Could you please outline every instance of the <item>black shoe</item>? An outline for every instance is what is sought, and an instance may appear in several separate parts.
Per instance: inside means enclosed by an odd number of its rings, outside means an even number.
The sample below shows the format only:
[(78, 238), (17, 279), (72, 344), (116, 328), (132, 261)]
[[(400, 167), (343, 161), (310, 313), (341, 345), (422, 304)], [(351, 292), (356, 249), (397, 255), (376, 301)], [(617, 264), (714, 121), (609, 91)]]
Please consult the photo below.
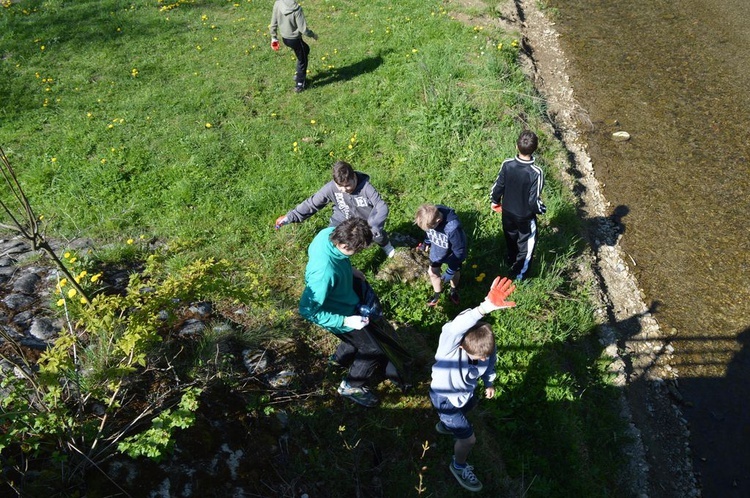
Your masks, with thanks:
[(298, 83), (295, 87), (295, 91), (296, 93), (300, 93), (304, 91), (305, 89), (305, 88), (304, 84), (300, 84)]
[(453, 304), (458, 305), (460, 302), (459, 294), (457, 290), (458, 289), (451, 289), (449, 296)]
[(433, 295), (427, 302), (427, 306), (434, 307), (438, 304), (440, 296), (440, 293), (435, 292)]

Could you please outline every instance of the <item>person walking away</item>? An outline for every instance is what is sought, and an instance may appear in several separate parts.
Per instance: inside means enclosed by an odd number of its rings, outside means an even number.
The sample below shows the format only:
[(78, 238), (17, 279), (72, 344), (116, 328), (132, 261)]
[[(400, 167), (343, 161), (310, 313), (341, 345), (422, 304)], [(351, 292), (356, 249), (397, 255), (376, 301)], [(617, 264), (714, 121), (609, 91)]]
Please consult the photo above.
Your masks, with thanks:
[(344, 161), (337, 161), (333, 166), (332, 174), (333, 179), (315, 193), (286, 214), (278, 217), (275, 223), (277, 229), (289, 223), (296, 223), (303, 222), (328, 204), (332, 204), (333, 210), (329, 226), (336, 226), (349, 218), (360, 218), (366, 220), (370, 227), (373, 235), (373, 241), (378, 244), (389, 258), (395, 256), (395, 249), (390, 243), (388, 235), (384, 228), (385, 223), (390, 210), (378, 192), (369, 182), (369, 176), (364, 173), (355, 171), (350, 164)]
[(295, 0), (276, 0), (273, 6), (272, 15), (270, 24), (271, 46), (273, 50), (278, 51), (279, 47), (278, 33), (280, 33), (283, 43), (293, 51), (297, 59), (295, 81), (295, 92), (299, 93), (306, 89), (308, 60), (310, 47), (303, 39), (303, 35), (318, 40), (317, 35), (308, 28), (302, 8)]
[(537, 241), (537, 215), (546, 213), (546, 207), (542, 201), (541, 194), (544, 184), (544, 176), (542, 171), (535, 163), (533, 153), (537, 150), (538, 139), (535, 133), (525, 129), (517, 140), (517, 157), (507, 159), (503, 162), (491, 191), (491, 208), (502, 215), (502, 226), (507, 249), (506, 262), (510, 267), (510, 277), (521, 281), (528, 275)]
[(478, 403), (476, 392), (480, 378), (483, 382), (485, 398), (490, 399), (495, 395), (493, 384), (495, 378), (496, 346), (493, 332), (488, 323), (481, 321), (482, 317), (498, 309), (514, 307), (515, 303), (506, 300), (515, 289), (508, 278), (496, 277), (484, 301), (477, 307), (465, 310), (454, 319), (443, 326), (435, 356), (429, 393), (430, 400), (440, 416), (435, 428), (439, 434), (451, 435), (455, 438), (453, 458), (448, 468), (462, 487), (470, 491), (481, 491), (482, 484), (473, 471), (473, 467), (467, 462), (468, 456), (476, 441), (475, 431), (465, 415)]

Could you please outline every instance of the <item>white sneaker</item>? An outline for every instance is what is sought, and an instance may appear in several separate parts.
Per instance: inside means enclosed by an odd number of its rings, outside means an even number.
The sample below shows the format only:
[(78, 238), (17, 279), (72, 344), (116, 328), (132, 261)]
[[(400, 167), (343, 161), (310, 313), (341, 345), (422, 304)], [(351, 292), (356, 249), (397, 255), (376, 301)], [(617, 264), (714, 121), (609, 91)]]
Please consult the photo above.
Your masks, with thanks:
[(393, 258), (395, 254), (395, 248), (389, 243), (388, 242), (385, 246), (381, 246), (382, 249), (386, 254), (388, 258)]

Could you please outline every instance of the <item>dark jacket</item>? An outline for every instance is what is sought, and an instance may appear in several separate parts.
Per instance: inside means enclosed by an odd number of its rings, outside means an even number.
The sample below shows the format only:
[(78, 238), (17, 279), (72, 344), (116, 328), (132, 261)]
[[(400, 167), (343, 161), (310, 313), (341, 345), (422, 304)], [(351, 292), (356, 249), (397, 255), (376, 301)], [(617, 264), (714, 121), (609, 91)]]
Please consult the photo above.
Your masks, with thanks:
[(546, 213), (546, 207), (541, 199), (541, 194), (544, 184), (544, 178), (542, 170), (536, 165), (533, 158), (527, 161), (516, 157), (504, 161), (491, 191), (491, 201), (502, 206), (503, 215), (510, 216), (519, 221), (530, 220), (538, 214)]

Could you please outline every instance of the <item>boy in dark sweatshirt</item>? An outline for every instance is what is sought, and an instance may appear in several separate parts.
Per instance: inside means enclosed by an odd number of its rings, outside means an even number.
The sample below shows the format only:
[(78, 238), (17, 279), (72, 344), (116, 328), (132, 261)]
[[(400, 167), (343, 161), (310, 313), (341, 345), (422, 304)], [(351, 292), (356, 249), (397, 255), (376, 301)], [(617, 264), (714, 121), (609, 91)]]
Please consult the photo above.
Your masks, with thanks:
[(533, 155), (538, 145), (538, 138), (532, 131), (524, 130), (517, 140), (517, 156), (504, 161), (491, 191), (491, 206), (493, 210), (502, 214), (502, 225), (507, 248), (506, 261), (510, 267), (510, 277), (519, 280), (525, 278), (530, 267), (537, 240), (537, 214), (544, 214), (547, 208), (542, 201), (541, 194), (544, 184), (543, 172), (535, 163)]

